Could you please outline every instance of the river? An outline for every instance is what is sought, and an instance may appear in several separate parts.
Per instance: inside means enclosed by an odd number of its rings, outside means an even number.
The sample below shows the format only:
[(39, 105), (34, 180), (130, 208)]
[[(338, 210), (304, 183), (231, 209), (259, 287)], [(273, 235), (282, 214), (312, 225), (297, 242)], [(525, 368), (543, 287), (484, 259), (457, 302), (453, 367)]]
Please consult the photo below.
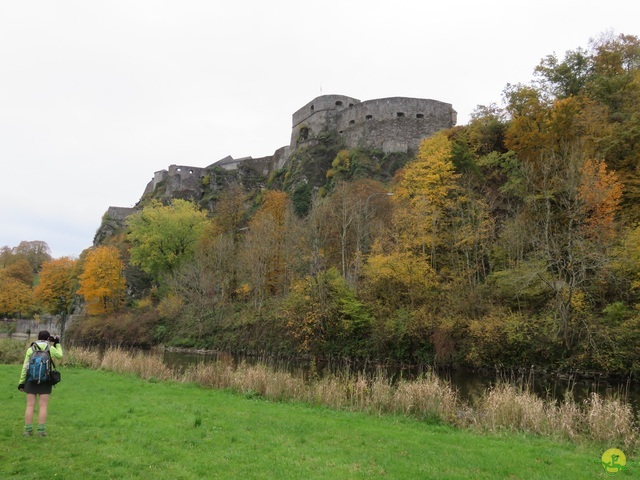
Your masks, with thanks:
[(634, 376), (623, 378), (591, 373), (571, 372), (550, 374), (532, 369), (513, 370), (497, 368), (491, 371), (468, 371), (444, 369), (433, 369), (427, 366), (381, 366), (377, 364), (365, 363), (356, 364), (343, 361), (313, 362), (306, 360), (260, 356), (236, 355), (224, 352), (180, 352), (165, 350), (163, 354), (164, 362), (173, 368), (182, 369), (198, 363), (223, 361), (235, 364), (246, 362), (250, 364), (260, 363), (307, 378), (313, 373), (320, 375), (331, 373), (362, 373), (371, 377), (381, 373), (392, 381), (400, 379), (412, 379), (429, 370), (450, 383), (458, 392), (462, 400), (471, 402), (498, 382), (504, 382), (528, 389), (543, 399), (562, 401), (567, 393), (573, 396), (575, 402), (581, 402), (593, 393), (597, 393), (602, 396), (615, 396), (629, 403), (637, 414), (640, 410), (640, 380)]

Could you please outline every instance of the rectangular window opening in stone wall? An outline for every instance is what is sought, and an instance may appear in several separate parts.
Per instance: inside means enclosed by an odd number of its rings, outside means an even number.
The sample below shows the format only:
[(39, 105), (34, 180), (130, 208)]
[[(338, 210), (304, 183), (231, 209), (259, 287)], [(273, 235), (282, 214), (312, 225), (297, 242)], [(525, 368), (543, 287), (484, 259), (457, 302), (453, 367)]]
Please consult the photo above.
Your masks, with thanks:
[(416, 118), (420, 119), (424, 118), (424, 114), (420, 113), (418, 113), (417, 115), (416, 113)]
[(397, 117), (399, 118), (404, 117), (404, 113), (402, 112), (397, 112)]
[(343, 102), (341, 101), (336, 101), (335, 104), (337, 106), (343, 106)]
[(371, 115), (367, 115), (366, 118), (366, 120), (372, 120), (373, 116)]
[(351, 125), (355, 124), (355, 120), (350, 120), (349, 123)]

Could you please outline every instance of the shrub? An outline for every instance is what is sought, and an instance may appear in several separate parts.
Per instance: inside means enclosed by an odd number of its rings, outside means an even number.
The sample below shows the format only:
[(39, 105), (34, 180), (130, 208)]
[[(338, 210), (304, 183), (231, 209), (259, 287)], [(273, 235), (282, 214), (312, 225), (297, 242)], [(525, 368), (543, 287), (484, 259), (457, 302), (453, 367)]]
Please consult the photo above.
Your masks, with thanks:
[(9, 339), (0, 339), (0, 364), (19, 364), (23, 362), (25, 357), (25, 353), (28, 347), (24, 341)]

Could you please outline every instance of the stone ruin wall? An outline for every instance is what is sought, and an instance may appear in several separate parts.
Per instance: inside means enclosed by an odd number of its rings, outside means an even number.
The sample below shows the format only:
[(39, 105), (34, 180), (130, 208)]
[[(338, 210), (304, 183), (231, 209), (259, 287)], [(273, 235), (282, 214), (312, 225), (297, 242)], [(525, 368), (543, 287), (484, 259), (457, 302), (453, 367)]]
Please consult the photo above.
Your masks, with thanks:
[(178, 192), (191, 191), (200, 191), (202, 187), (202, 179), (206, 174), (206, 168), (183, 165), (170, 165), (168, 170), (162, 170), (154, 172), (154, 177), (147, 185), (143, 194), (153, 193), (161, 182), (165, 182), (166, 188), (164, 195), (166, 197), (171, 197)]
[(113, 219), (117, 221), (123, 221), (130, 215), (136, 211), (135, 208), (125, 207), (120, 207), (110, 206), (105, 214), (109, 218)]
[[(416, 151), (421, 140), (441, 130), (456, 125), (457, 115), (451, 104), (434, 100), (398, 97), (361, 101), (355, 98), (342, 95), (323, 95), (312, 100), (292, 115), (292, 129), (290, 145), (280, 148), (271, 156), (254, 159), (249, 157), (227, 168), (237, 170), (242, 165), (251, 170), (262, 171), (263, 174), (284, 167), (290, 155), (296, 148), (324, 131), (333, 130), (340, 134), (349, 148), (363, 147), (370, 149), (380, 149), (387, 153)], [(147, 185), (143, 195), (153, 193), (162, 181), (166, 184), (165, 199), (189, 192), (196, 196), (203, 191), (202, 178), (215, 167), (215, 163), (204, 168), (182, 165), (170, 165), (168, 169), (154, 172), (154, 177)], [(122, 221), (136, 208), (109, 207), (107, 214)]]
[(206, 174), (206, 169), (197, 167), (181, 165), (170, 165), (169, 167), (167, 179), (167, 186), (165, 196), (173, 196), (176, 192), (192, 191), (199, 192), (202, 188), (202, 179)]

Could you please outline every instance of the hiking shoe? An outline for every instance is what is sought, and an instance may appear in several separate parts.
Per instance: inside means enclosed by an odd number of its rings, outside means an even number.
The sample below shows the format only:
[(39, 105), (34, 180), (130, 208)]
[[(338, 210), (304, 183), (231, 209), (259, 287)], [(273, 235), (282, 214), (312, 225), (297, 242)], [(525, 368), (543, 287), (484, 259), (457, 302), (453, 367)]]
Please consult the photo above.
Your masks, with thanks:
[(23, 436), (32, 436), (33, 432), (31, 431), (24, 431), (23, 434)]
[(47, 436), (47, 435), (46, 431), (39, 431), (37, 434), (38, 436), (43, 437)]

